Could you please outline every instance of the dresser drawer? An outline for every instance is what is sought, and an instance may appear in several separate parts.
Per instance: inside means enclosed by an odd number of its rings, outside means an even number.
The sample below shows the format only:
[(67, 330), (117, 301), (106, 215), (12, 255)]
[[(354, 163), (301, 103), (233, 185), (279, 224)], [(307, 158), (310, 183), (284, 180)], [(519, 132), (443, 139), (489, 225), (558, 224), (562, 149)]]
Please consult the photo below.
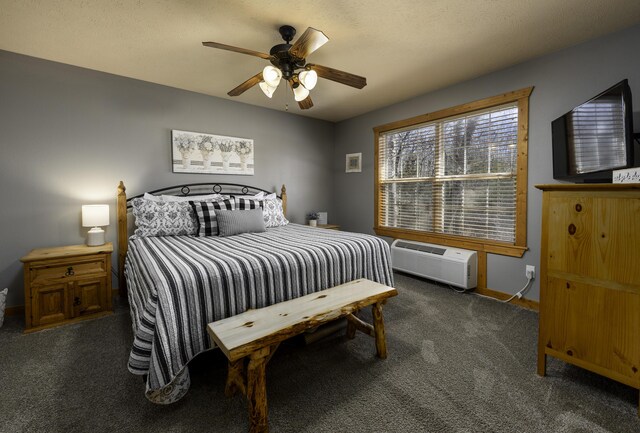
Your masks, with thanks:
[(42, 284), (53, 281), (64, 279), (72, 279), (87, 276), (101, 276), (106, 274), (107, 268), (105, 257), (103, 256), (93, 256), (82, 258), (76, 258), (54, 262), (50, 261), (44, 262), (32, 262), (30, 266), (30, 278), (32, 284)]

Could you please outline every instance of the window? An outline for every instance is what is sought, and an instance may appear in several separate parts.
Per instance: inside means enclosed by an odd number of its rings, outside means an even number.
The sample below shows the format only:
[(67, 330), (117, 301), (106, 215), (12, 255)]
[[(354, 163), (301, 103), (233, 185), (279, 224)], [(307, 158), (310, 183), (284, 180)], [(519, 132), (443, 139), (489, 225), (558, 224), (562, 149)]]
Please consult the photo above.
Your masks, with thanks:
[(374, 128), (376, 151), (376, 232), (381, 235), (432, 242), (521, 257), (526, 249), (527, 136), (528, 122), (528, 98), (533, 88), (521, 90), (406, 120)]

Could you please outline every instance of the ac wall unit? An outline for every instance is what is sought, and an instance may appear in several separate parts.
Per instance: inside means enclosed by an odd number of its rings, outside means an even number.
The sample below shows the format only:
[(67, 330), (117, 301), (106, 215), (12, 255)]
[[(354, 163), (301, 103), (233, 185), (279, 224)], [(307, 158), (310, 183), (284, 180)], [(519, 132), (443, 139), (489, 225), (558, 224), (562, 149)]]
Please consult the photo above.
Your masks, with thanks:
[(472, 251), (419, 242), (396, 239), (391, 246), (392, 267), (397, 270), (449, 284), (455, 286), (466, 289), (476, 288), (477, 284), (477, 253)]

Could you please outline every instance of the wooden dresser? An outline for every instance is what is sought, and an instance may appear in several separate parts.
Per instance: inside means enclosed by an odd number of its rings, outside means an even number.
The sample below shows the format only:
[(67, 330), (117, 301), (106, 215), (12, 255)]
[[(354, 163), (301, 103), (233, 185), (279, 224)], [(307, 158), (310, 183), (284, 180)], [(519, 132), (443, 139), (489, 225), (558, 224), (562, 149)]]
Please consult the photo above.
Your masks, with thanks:
[(111, 255), (113, 248), (111, 242), (101, 246), (93, 247), (82, 245), (35, 249), (21, 259), (24, 264), (24, 279), (26, 332), (31, 332), (65, 323), (108, 314), (112, 312), (111, 267)]
[(538, 374), (545, 375), (547, 354), (552, 356), (639, 389), (640, 383), (640, 184), (555, 184), (535, 186), (543, 191), (542, 237), (540, 275), (540, 313), (539, 317)]

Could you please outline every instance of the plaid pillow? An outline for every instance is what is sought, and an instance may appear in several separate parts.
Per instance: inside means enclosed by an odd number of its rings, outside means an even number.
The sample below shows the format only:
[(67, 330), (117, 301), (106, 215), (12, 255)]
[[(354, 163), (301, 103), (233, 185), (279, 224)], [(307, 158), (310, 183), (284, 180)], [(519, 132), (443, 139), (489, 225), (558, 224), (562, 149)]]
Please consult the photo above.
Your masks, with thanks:
[(254, 198), (250, 198), (236, 197), (235, 200), (236, 208), (240, 210), (259, 209), (263, 209), (263, 199)]
[(198, 202), (190, 201), (189, 203), (193, 209), (197, 223), (197, 236), (201, 237), (204, 236), (218, 236), (218, 225), (215, 210), (235, 210), (234, 201), (230, 200), (222, 200), (224, 201), (208, 202)]

